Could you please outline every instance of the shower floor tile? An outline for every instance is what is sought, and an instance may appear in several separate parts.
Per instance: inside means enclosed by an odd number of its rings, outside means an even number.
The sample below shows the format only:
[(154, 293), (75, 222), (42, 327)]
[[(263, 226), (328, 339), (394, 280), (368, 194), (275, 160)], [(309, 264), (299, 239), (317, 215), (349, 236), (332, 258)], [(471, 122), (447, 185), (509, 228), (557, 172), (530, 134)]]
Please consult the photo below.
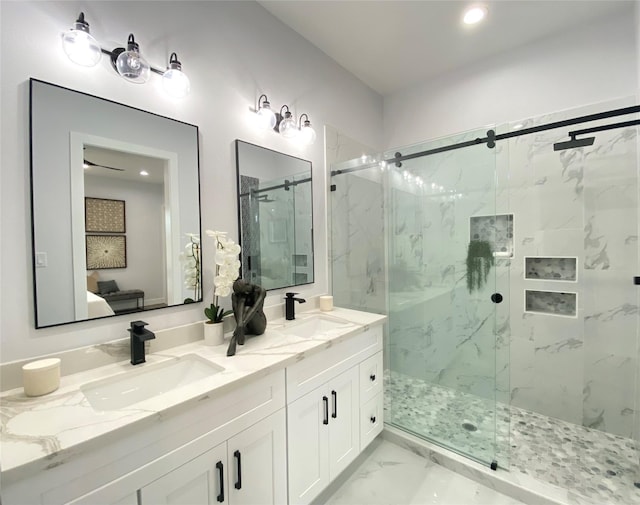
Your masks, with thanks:
[(471, 395), (459, 392), (394, 372), (385, 376), (385, 422), (407, 430), (448, 447), (486, 462), (497, 460), (499, 467), (572, 491), (598, 503), (619, 505), (640, 504), (640, 490), (633, 485), (638, 475), (638, 456), (634, 441), (499, 403), (495, 409), (493, 402)]

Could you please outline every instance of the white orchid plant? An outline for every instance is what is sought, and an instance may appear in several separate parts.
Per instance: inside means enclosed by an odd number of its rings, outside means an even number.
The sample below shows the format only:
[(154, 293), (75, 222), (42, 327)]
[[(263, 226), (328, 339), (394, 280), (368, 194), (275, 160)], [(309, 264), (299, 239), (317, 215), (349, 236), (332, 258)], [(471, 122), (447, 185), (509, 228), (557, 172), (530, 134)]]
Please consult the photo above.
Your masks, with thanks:
[(211, 323), (217, 323), (222, 322), (223, 318), (233, 312), (229, 310), (225, 312), (219, 303), (219, 297), (223, 297), (228, 296), (231, 292), (234, 281), (239, 277), (239, 270), (241, 265), (238, 257), (241, 251), (240, 246), (226, 236), (226, 232), (212, 231), (207, 229), (206, 234), (215, 239), (216, 243), (214, 284), (213, 293), (213, 303), (208, 307), (204, 309), (205, 315)]
[(183, 264), (184, 280), (185, 287), (193, 290), (193, 298), (189, 297), (184, 299), (184, 303), (194, 303), (200, 300), (201, 296), (200, 256), (200, 239), (199, 234), (187, 233), (189, 240), (185, 247), (185, 249), (180, 255)]

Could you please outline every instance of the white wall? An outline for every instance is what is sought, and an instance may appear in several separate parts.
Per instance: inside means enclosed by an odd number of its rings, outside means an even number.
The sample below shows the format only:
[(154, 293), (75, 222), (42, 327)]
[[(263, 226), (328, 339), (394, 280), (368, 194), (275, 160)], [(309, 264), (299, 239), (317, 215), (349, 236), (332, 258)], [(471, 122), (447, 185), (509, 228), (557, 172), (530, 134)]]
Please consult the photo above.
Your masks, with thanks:
[(389, 148), (403, 146), (454, 133), (529, 117), (635, 94), (640, 84), (640, 63), (636, 40), (639, 25), (633, 11), (634, 5), (630, 3), (626, 12), (523, 47), (517, 47), (494, 58), (482, 61), (429, 82), (385, 97), (384, 104), (385, 147)]
[[(313, 161), (315, 219), (316, 283), (300, 290), (303, 297), (327, 292), (326, 229), (323, 124), (328, 123), (372, 146), (382, 146), (382, 98), (253, 2), (0, 2), (1, 26), (1, 172), (1, 221), (0, 359), (4, 362), (127, 336), (128, 317), (123, 317), (39, 330), (34, 330), (29, 193), (28, 80), (31, 76), (200, 126), (202, 228), (226, 230), (237, 240), (237, 219), (233, 141), (237, 138)], [(122, 45), (132, 30), (149, 62), (161, 68), (175, 50), (191, 80), (192, 93), (183, 100), (171, 100), (162, 93), (158, 77), (153, 75), (147, 85), (134, 85), (116, 76), (105, 58), (96, 68), (84, 69), (68, 61), (61, 48), (60, 34), (71, 26), (80, 11), (84, 11), (93, 33), (106, 47)], [(286, 103), (296, 115), (307, 112), (320, 138), (309, 148), (296, 148), (273, 133), (254, 129), (250, 112), (260, 94), (266, 92), (274, 109)], [(202, 305), (148, 312), (144, 318), (154, 330), (203, 319)], [(211, 296), (212, 241), (204, 239), (204, 300)], [(270, 293), (266, 304), (279, 303), (282, 292)]]

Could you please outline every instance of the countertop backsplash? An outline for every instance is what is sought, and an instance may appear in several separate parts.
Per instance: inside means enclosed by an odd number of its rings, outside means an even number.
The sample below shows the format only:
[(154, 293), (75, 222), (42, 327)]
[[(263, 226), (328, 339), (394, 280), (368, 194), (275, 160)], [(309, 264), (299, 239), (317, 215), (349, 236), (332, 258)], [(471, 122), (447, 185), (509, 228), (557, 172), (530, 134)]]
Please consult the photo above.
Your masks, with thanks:
[[(126, 333), (128, 321), (123, 318), (123, 338), (107, 342), (50, 354), (0, 364), (0, 392), (22, 387), (22, 365), (39, 359), (54, 358), (61, 358), (61, 376), (69, 375), (129, 359), (130, 353), (129, 338)], [(160, 352), (170, 348), (203, 339), (203, 320), (197, 322), (166, 329), (148, 328), (155, 333), (156, 338), (146, 343), (148, 353)], [(263, 308), (268, 321), (284, 317), (284, 303), (270, 306)], [(296, 312), (301, 313), (318, 308), (319, 300), (318, 296), (306, 298), (306, 303), (296, 305)], [(232, 331), (235, 325), (233, 314), (225, 317), (225, 334)], [(128, 314), (131, 320), (136, 319), (137, 313)]]

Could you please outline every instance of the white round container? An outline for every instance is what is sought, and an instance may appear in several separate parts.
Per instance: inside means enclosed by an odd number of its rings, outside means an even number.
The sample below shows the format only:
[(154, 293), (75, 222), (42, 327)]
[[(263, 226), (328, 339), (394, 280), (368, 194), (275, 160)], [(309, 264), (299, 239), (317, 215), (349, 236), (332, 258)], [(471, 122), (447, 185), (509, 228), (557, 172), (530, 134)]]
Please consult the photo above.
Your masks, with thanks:
[(41, 396), (55, 391), (60, 385), (60, 358), (50, 358), (36, 361), (26, 364), (22, 367), (23, 375), (23, 385), (26, 396)]
[(319, 297), (319, 307), (321, 311), (329, 311), (333, 310), (333, 296), (328, 295), (324, 295)]

